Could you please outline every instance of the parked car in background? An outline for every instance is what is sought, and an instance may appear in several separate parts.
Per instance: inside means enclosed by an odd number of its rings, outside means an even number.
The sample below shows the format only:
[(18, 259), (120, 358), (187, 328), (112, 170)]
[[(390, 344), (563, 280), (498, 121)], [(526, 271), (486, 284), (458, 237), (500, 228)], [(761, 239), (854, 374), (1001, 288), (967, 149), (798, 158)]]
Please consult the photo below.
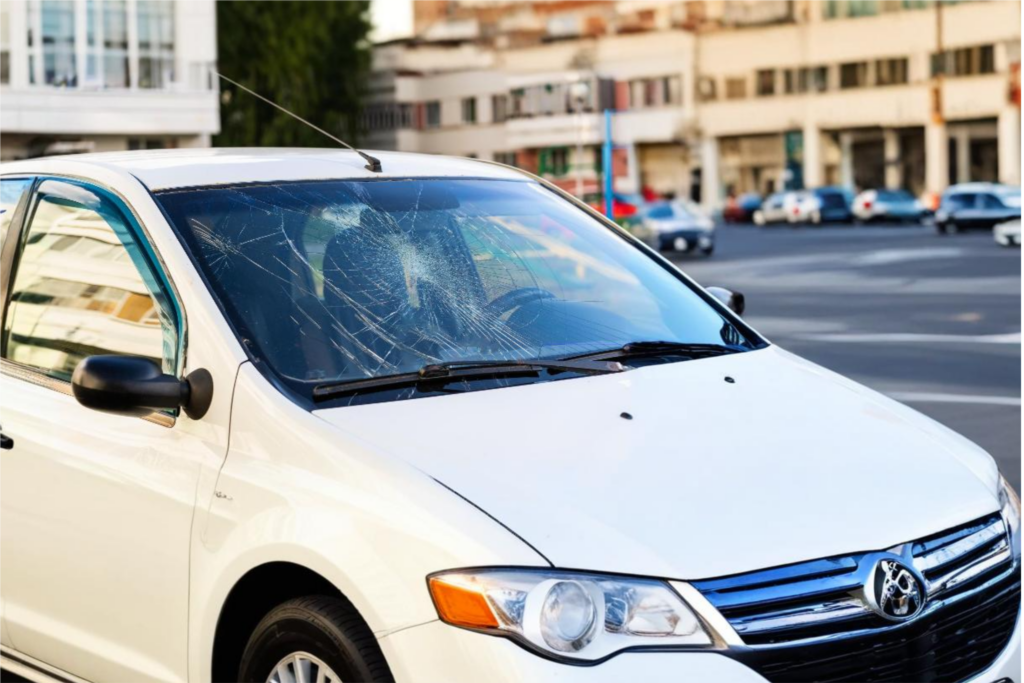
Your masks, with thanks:
[(996, 225), (993, 230), (995, 241), (1001, 245), (1006, 247), (1021, 246), (1021, 221), (1019, 218), (1014, 220), (1004, 222)]
[(733, 196), (728, 198), (722, 213), (722, 217), (725, 222), (736, 223), (749, 222), (753, 220), (754, 213), (761, 208), (763, 201), (760, 195), (756, 193), (745, 193), (737, 197)]
[(770, 343), (743, 321), (737, 293), (701, 286), (633, 237), (529, 173), (477, 161), (397, 152), (366, 160), (348, 151), (220, 148), (131, 152), (26, 160), (0, 167), (10, 214), (3, 244), (0, 478), (0, 667), (37, 683), (396, 682), (537, 683), (876, 681), (1020, 681), (1021, 501), (987, 452), (921, 413)]
[(789, 219), (791, 223), (804, 223), (819, 224), (827, 222), (849, 222), (853, 217), (851, 209), (851, 193), (844, 188), (825, 187), (797, 192), (789, 211)]
[(872, 189), (860, 193), (853, 201), (852, 210), (854, 217), (859, 221), (868, 222), (878, 220), (898, 222), (921, 222), (928, 213), (923, 203), (907, 191), (902, 189)]
[(796, 195), (792, 192), (776, 192), (766, 197), (760, 207), (753, 212), (752, 216), (754, 224), (761, 226), (776, 223), (789, 222), (789, 213), (796, 200)]
[(714, 250), (714, 221), (692, 203), (679, 200), (650, 203), (640, 211), (641, 223), (636, 232), (642, 230), (645, 234), (645, 241), (661, 250), (669, 250), (679, 252), (690, 252), (697, 251), (705, 255), (711, 255)]
[(995, 225), (1021, 217), (1021, 189), (1017, 186), (1010, 186), (992, 183), (967, 183), (950, 186), (943, 195), (938, 209), (935, 214), (935, 224), (938, 234), (947, 234), (959, 230), (982, 229), (992, 230)]

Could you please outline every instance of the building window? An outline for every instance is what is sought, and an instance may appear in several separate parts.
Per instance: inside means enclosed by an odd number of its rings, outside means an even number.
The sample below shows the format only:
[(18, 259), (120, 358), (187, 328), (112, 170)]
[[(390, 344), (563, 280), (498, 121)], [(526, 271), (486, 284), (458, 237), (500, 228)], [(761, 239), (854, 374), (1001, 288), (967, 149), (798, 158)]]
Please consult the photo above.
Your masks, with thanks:
[(742, 77), (732, 77), (725, 80), (725, 98), (731, 100), (746, 98), (746, 79)]
[(864, 87), (867, 83), (867, 62), (857, 62), (855, 63), (840, 64), (840, 88), (845, 89)]
[(492, 122), (497, 123), (504, 122), (508, 117), (508, 96), (503, 94), (492, 95)]
[(707, 76), (702, 76), (698, 83), (698, 95), (701, 101), (706, 102), (716, 101), (717, 97), (717, 82), (715, 78)]
[(174, 45), (175, 41), (174, 12), (174, 4), (165, 0), (139, 0), (137, 6), (138, 18), (139, 88), (166, 88), (174, 81)]
[(425, 127), (430, 128), (438, 128), (441, 124), (441, 107), (439, 101), (430, 101), (426, 103)]
[(756, 78), (756, 94), (759, 96), (770, 96), (775, 94), (775, 86), (776, 74), (775, 70), (758, 70)]
[(10, 34), (9, 3), (0, 1), (0, 83), (5, 84), (9, 84), (10, 80)]
[(666, 106), (677, 106), (682, 104), (682, 85), (680, 76), (666, 76), (662, 77), (637, 79), (629, 82), (629, 99), (628, 108), (633, 109), (655, 108)]
[(538, 175), (547, 176), (559, 177), (567, 175), (569, 171), (569, 147), (553, 147), (540, 150), (539, 167)]
[(848, 16), (852, 18), (867, 16), (876, 16), (879, 12), (879, 4), (877, 0), (850, 0), (847, 4)]
[[(34, 24), (38, 21), (39, 41), (35, 44), (34, 30), (30, 29), (29, 37), (30, 53), (35, 53), (41, 48), (41, 82), (50, 85), (69, 87), (77, 86), (77, 75), (75, 53), (75, 13), (73, 0), (40, 0), (38, 15), (31, 11), (37, 3), (30, 3), (30, 26), (35, 28)], [(36, 82), (35, 78), (38, 67), (33, 54), (30, 58), (31, 81)]]
[(984, 74), (988, 74), (995, 73), (995, 60), (994, 45), (985, 45), (978, 48), (979, 52), (979, 73)]
[(808, 82), (807, 86), (809, 91), (816, 92), (824, 92), (828, 90), (829, 84), (829, 74), (828, 67), (824, 66), (819, 66), (808, 69)]
[(995, 66), (994, 45), (983, 45), (981, 46), (967, 47), (943, 52), (932, 56), (932, 75), (964, 76), (995, 73)]
[(127, 13), (127, 6), (125, 0), (87, 0), (86, 9), (86, 59), (84, 84), (113, 88), (125, 88), (129, 86)]
[(463, 98), (461, 102), (462, 122), (468, 124), (475, 124), (477, 120), (477, 101), (475, 97), (470, 97), (468, 98)]
[(505, 165), (514, 166), (516, 165), (516, 152), (513, 151), (509, 152), (498, 152), (494, 153), (494, 161)]
[(876, 77), (875, 82), (877, 86), (899, 85), (908, 83), (908, 58), (896, 58), (890, 59), (877, 60), (875, 64)]

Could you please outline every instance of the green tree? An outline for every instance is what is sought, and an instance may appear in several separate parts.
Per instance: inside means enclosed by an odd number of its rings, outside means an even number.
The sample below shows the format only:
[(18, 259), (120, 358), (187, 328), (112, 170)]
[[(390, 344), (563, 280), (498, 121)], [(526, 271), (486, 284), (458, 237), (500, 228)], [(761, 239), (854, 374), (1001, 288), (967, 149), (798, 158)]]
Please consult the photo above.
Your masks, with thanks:
[[(217, 5), (219, 55), (218, 66), (220, 72), (352, 144), (357, 142), (362, 96), (370, 68), (369, 1), (220, 1)], [(263, 102), (221, 80), (221, 110), (222, 132), (214, 139), (218, 146), (333, 146), (329, 139)]]

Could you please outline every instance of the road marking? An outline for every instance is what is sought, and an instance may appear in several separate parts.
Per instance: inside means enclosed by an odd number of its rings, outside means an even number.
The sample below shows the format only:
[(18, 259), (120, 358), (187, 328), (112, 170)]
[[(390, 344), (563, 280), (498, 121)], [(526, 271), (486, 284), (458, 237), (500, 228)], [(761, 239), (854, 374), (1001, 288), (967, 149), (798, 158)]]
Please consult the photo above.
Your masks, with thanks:
[(882, 249), (857, 256), (849, 261), (855, 265), (871, 266), (882, 265), (888, 265), (907, 261), (943, 258), (953, 258), (961, 256), (964, 252), (963, 248), (932, 247), (917, 249)]
[(888, 396), (898, 401), (916, 403), (924, 402), (929, 403), (950, 403), (995, 405), (1020, 407), (1022, 403), (1020, 397), (975, 395), (916, 392), (890, 392)]
[(1021, 345), (1021, 332), (1013, 333), (981, 335), (924, 334), (906, 333), (834, 333), (802, 334), (792, 335), (793, 338), (816, 341), (860, 343), (959, 343), (982, 344), (998, 344)]

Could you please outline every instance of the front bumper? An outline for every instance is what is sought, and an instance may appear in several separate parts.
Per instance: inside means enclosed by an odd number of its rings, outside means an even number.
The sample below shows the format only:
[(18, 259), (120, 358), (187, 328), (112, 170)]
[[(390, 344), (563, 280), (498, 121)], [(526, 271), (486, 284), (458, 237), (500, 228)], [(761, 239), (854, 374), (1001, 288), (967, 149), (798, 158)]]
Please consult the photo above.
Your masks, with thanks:
[[(767, 683), (765, 679), (748, 667), (724, 654), (713, 652), (675, 652), (667, 651), (625, 652), (597, 665), (579, 666), (550, 661), (529, 652), (507, 639), (470, 632), (436, 621), (396, 632), (380, 639), (380, 644), (398, 683), (410, 683), (444, 681), (448, 683), (509, 683), (557, 681), (561, 683), (620, 683), (624, 681), (666, 682), (701, 681), (720, 683)], [(968, 681), (971, 683), (995, 683), (1007, 678), (1016, 683), (1021, 682), (1021, 627), (1019, 611), (1017, 624), (1008, 645), (988, 670)]]

